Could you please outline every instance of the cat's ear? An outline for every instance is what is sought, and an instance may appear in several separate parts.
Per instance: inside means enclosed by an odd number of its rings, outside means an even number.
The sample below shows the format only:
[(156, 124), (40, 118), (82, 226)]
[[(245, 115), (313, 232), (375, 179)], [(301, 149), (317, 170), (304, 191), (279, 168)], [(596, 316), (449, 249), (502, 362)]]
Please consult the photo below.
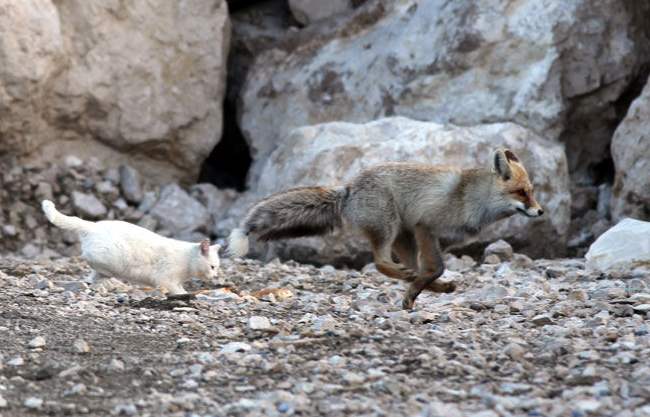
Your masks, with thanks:
[(202, 255), (208, 257), (209, 255), (210, 245), (210, 241), (209, 239), (205, 239), (201, 241), (199, 245), (200, 247), (200, 251)]

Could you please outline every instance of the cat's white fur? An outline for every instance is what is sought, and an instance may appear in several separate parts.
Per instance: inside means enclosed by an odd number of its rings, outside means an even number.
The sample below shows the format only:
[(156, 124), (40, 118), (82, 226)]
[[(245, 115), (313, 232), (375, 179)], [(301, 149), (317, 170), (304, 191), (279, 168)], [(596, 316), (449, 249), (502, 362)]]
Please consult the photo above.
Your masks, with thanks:
[(95, 222), (87, 221), (77, 217), (67, 216), (59, 212), (51, 201), (44, 200), (41, 207), (49, 221), (58, 227), (77, 232), (81, 241), (82, 256), (99, 276), (112, 276), (132, 283), (160, 287), (172, 294), (186, 293), (183, 283), (194, 277), (205, 279), (216, 278), (219, 270), (220, 261), (218, 252), (220, 245), (211, 245), (207, 239), (197, 244), (167, 238), (131, 223), (110, 220)]

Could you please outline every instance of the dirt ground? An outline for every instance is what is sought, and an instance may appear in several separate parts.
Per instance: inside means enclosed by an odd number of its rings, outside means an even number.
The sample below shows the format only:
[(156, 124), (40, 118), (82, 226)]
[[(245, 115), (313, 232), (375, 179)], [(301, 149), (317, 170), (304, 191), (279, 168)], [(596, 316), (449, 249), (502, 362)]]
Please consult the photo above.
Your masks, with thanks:
[[(146, 291), (113, 281), (89, 285), (82, 281), (90, 269), (77, 257), (34, 262), (8, 257), (0, 260), (0, 417), (41, 415), (234, 416), (475, 416), (604, 416), (633, 417), (650, 416), (650, 344), (646, 316), (650, 301), (650, 274), (639, 270), (616, 276), (590, 274), (580, 259), (536, 261), (517, 255), (509, 262), (479, 265), (455, 259), (442, 279), (456, 281), (460, 286), (454, 294), (422, 294), (412, 312), (399, 309), (404, 286), (368, 268), (362, 272), (275, 262), (264, 265), (256, 261), (224, 261), (222, 280), (209, 283), (192, 282), (192, 290), (208, 289), (193, 300), (168, 300), (156, 291)], [(263, 288), (285, 288), (266, 295), (251, 296)]]

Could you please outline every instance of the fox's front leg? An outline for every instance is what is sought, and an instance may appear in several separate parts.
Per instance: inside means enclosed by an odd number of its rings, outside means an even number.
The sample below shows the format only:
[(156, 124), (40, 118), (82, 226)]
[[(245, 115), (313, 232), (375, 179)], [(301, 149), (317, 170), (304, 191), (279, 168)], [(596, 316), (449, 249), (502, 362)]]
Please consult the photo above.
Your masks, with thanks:
[(425, 289), (437, 292), (452, 292), (455, 288), (454, 283), (440, 283), (435, 281), (444, 273), (444, 264), (438, 240), (427, 226), (423, 225), (418, 225), (415, 229), (415, 236), (419, 252), (419, 260), (420, 268), (418, 276), (410, 285), (405, 294), (402, 304), (403, 309), (409, 309), (413, 308), (414, 302), (421, 292)]

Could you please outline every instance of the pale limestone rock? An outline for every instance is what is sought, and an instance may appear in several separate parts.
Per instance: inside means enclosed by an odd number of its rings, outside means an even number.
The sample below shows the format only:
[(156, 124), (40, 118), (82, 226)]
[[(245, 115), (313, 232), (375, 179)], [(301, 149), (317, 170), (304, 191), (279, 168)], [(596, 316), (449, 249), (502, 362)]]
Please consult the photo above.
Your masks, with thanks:
[(399, 115), (421, 120), (468, 125), (490, 122), (513, 121), (551, 140), (562, 138), (567, 144), (570, 165), (577, 171), (603, 159), (617, 118), (614, 104), (650, 57), (645, 26), (650, 6), (643, 2), (629, 2), (623, 5), (618, 0), (557, 2), (489, 0), (485, 1), (388, 0), (368, 3), (351, 14), (314, 28), (307, 27), (281, 45), (258, 56), (248, 75), (242, 96), (240, 116), (242, 131), (251, 146), (255, 162), (250, 180), (254, 184), (268, 155), (285, 140), (293, 128), (332, 121), (365, 122), (386, 116)]
[(650, 81), (645, 87), (641, 95), (632, 104), (625, 118), (618, 127), (612, 140), (611, 151), (616, 170), (615, 183), (612, 192), (611, 208), (614, 219), (620, 219), (626, 216), (644, 220), (650, 220)]
[(325, 1), (321, 0), (289, 0), (288, 3), (292, 13), (299, 22), (305, 25), (332, 17), (345, 12), (351, 12), (352, 8), (351, 0), (329, 0)]
[(113, 166), (126, 161), (160, 182), (172, 179), (194, 179), (202, 163), (219, 140), (222, 126), (221, 102), (225, 92), (225, 65), (229, 46), (230, 26), (225, 0), (191, 0), (183, 2), (125, 2), (114, 0), (71, 0), (55, 2), (48, 0), (5, 1), (0, 2), (0, 94), (0, 134), (3, 138), (0, 151), (7, 150), (34, 162), (62, 159), (72, 151), (82, 157), (95, 156)]

